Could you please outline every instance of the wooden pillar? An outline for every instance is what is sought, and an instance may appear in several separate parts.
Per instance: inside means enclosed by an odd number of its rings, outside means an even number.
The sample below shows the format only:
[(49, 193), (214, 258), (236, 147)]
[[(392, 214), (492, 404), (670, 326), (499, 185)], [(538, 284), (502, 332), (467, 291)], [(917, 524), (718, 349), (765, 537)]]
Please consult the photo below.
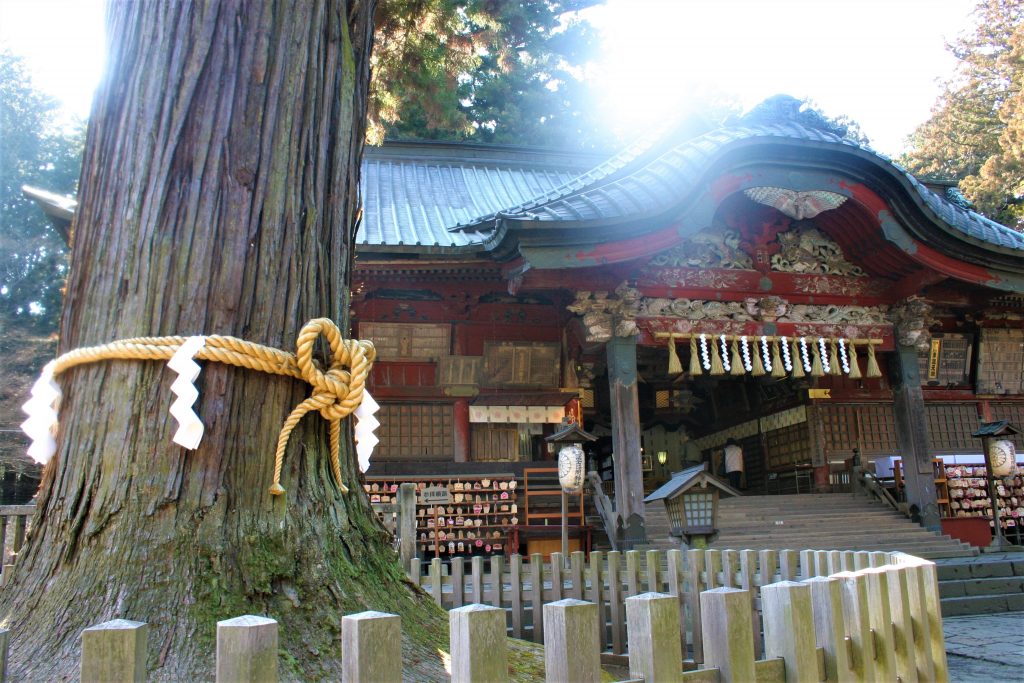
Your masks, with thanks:
[(822, 411), (813, 402), (806, 407), (813, 471), (813, 480), (812, 485), (816, 493), (830, 492), (830, 470), (825, 438)]
[(606, 345), (612, 424), (613, 457), (615, 468), (615, 510), (621, 518), (627, 534), (635, 542), (646, 538), (644, 527), (644, 496), (637, 382), (636, 337), (613, 337)]
[(466, 398), (460, 398), (455, 400), (454, 405), (454, 462), (465, 462), (469, 461), (470, 451), (470, 439), (469, 400)]
[(893, 362), (894, 406), (898, 448), (901, 456), (906, 498), (908, 503), (918, 508), (922, 525), (931, 530), (941, 531), (940, 513), (937, 504), (933, 470), (929, 445), (927, 423), (916, 350), (913, 346), (897, 344)]

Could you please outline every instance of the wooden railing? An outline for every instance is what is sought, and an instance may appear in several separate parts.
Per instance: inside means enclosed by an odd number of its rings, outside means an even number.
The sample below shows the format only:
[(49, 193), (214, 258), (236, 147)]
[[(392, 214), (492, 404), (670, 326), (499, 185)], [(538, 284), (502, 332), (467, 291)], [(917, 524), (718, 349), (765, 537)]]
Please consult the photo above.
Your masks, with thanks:
[(618, 526), (618, 518), (611, 500), (603, 490), (603, 484), (597, 472), (592, 471), (587, 473), (586, 481), (591, 491), (591, 498), (604, 526), (605, 533), (613, 550), (619, 550)]
[[(703, 663), (685, 660), (686, 630), (677, 596), (648, 592), (625, 598), (624, 610), (629, 632), (629, 683), (824, 681), (949, 681), (933, 563), (894, 553), (883, 566), (810, 578), (801, 583), (785, 581), (761, 586), (759, 599), (754, 591), (730, 587), (701, 591), (694, 603), (697, 622), (702, 624)], [(601, 605), (575, 600), (559, 600), (543, 605), (545, 681), (601, 681)], [(505, 634), (506, 610), (475, 603), (449, 611), (450, 680), (455, 683), (508, 682), (510, 658)], [(342, 617), (341, 639), (342, 681), (396, 683), (402, 680), (402, 642), (400, 617), (378, 612), (366, 612)], [(246, 616), (217, 623), (215, 680), (219, 682), (249, 680), (278, 681), (279, 643), (278, 622), (268, 617)], [(80, 670), (82, 680), (145, 680), (149, 646), (145, 623), (117, 620), (83, 631)], [(829, 561), (829, 555), (806, 555), (812, 568)], [(0, 661), (6, 661), (7, 631), (0, 631)], [(761, 602), (762, 619), (753, 621), (751, 605)]]
[[(902, 553), (840, 551), (750, 550), (650, 550), (591, 554), (588, 562), (580, 551), (567, 559), (555, 552), (548, 563), (538, 554), (527, 560), (514, 554), (507, 563), (501, 557), (492, 557), (487, 568), (482, 557), (473, 558), (468, 566), (456, 557), (449, 569), (437, 559), (425, 566), (414, 559), (409, 577), (447, 610), (473, 603), (485, 604), (505, 610), (508, 615), (508, 633), (515, 637), (544, 643), (544, 605), (567, 598), (590, 601), (598, 606), (601, 629), (599, 645), (615, 654), (625, 653), (629, 640), (626, 600), (645, 592), (672, 595), (679, 611), (681, 642), (696, 663), (705, 662), (703, 627), (700, 610), (700, 594), (709, 589), (738, 588), (749, 592), (751, 619), (757, 633), (762, 633), (763, 587), (781, 581), (799, 581), (844, 572), (861, 571), (901, 561)], [(753, 639), (754, 652), (759, 656), (765, 647), (760, 638)], [(935, 582), (933, 566), (930, 580)]]
[[(29, 521), (35, 510), (35, 505), (0, 505), (0, 548), (2, 552), (0, 564), (5, 568), (13, 563), (23, 546), (29, 527)], [(0, 576), (0, 583), (4, 583), (6, 572)]]
[(896, 511), (906, 513), (889, 492), (878, 480), (874, 474), (865, 471), (859, 467), (854, 467), (853, 472), (853, 480), (869, 497), (873, 496)]

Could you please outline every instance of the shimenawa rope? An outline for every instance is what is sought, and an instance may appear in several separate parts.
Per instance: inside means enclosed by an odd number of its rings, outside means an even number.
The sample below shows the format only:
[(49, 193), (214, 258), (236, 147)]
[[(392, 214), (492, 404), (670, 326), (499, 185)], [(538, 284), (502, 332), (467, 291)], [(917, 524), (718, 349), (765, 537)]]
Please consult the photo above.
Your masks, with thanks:
[[(284, 455), (291, 432), (302, 417), (310, 411), (319, 411), (330, 427), (330, 449), (332, 472), (341, 492), (349, 492), (342, 480), (340, 464), (340, 420), (354, 411), (362, 401), (367, 377), (376, 355), (372, 342), (344, 339), (337, 325), (328, 318), (318, 318), (305, 323), (297, 337), (295, 354), (229, 336), (213, 335), (205, 337), (205, 344), (196, 354), (196, 358), (304, 380), (314, 387), (312, 395), (293, 409), (285, 421), (278, 437), (271, 494), (279, 495), (286, 491), (279, 483)], [(187, 338), (179, 336), (130, 338), (98, 346), (75, 349), (57, 358), (53, 363), (53, 377), (76, 366), (105, 360), (169, 360)], [(321, 334), (325, 337), (332, 351), (328, 369), (324, 372), (312, 357), (313, 346)]]

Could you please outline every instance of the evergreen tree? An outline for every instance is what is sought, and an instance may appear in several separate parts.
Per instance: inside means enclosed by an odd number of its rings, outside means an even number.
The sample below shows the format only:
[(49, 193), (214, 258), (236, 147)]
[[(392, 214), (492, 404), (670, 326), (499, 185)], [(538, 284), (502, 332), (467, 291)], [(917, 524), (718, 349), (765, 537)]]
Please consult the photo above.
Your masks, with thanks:
[(984, 0), (975, 9), (976, 25), (972, 33), (957, 40), (950, 48), (959, 61), (956, 72), (946, 83), (929, 120), (918, 127), (909, 140), (912, 149), (900, 161), (916, 174), (939, 176), (959, 181), (962, 192), (985, 214), (1008, 225), (1024, 229), (1024, 5), (1018, 0)]
[(516, 3), (499, 0), (384, 0), (377, 11), (369, 126), (370, 142), (380, 143), (385, 137), (457, 140), (586, 148), (598, 147), (605, 137), (580, 72), (598, 44), (595, 30), (576, 15), (579, 10), (597, 3), (593, 0), (525, 0)]
[(66, 272), (67, 240), (49, 222), (36, 205), (22, 194), (22, 185), (33, 185), (58, 193), (74, 193), (80, 169), (84, 127), (68, 132), (55, 128), (58, 103), (34, 88), (23, 60), (5, 50), (0, 52), (0, 320), (5, 324), (30, 325), (39, 331), (51, 331), (55, 326), (60, 312), (61, 288)]

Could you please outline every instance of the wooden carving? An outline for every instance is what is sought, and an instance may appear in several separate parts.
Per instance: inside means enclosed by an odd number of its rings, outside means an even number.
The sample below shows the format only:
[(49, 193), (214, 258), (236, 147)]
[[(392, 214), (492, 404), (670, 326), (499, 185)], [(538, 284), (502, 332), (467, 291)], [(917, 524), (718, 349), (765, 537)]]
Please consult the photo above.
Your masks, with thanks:
[(777, 238), (782, 250), (771, 257), (771, 267), (774, 271), (810, 274), (844, 275), (858, 277), (867, 276), (862, 269), (846, 260), (839, 246), (811, 225), (804, 223), (796, 226), (790, 230), (778, 234)]

